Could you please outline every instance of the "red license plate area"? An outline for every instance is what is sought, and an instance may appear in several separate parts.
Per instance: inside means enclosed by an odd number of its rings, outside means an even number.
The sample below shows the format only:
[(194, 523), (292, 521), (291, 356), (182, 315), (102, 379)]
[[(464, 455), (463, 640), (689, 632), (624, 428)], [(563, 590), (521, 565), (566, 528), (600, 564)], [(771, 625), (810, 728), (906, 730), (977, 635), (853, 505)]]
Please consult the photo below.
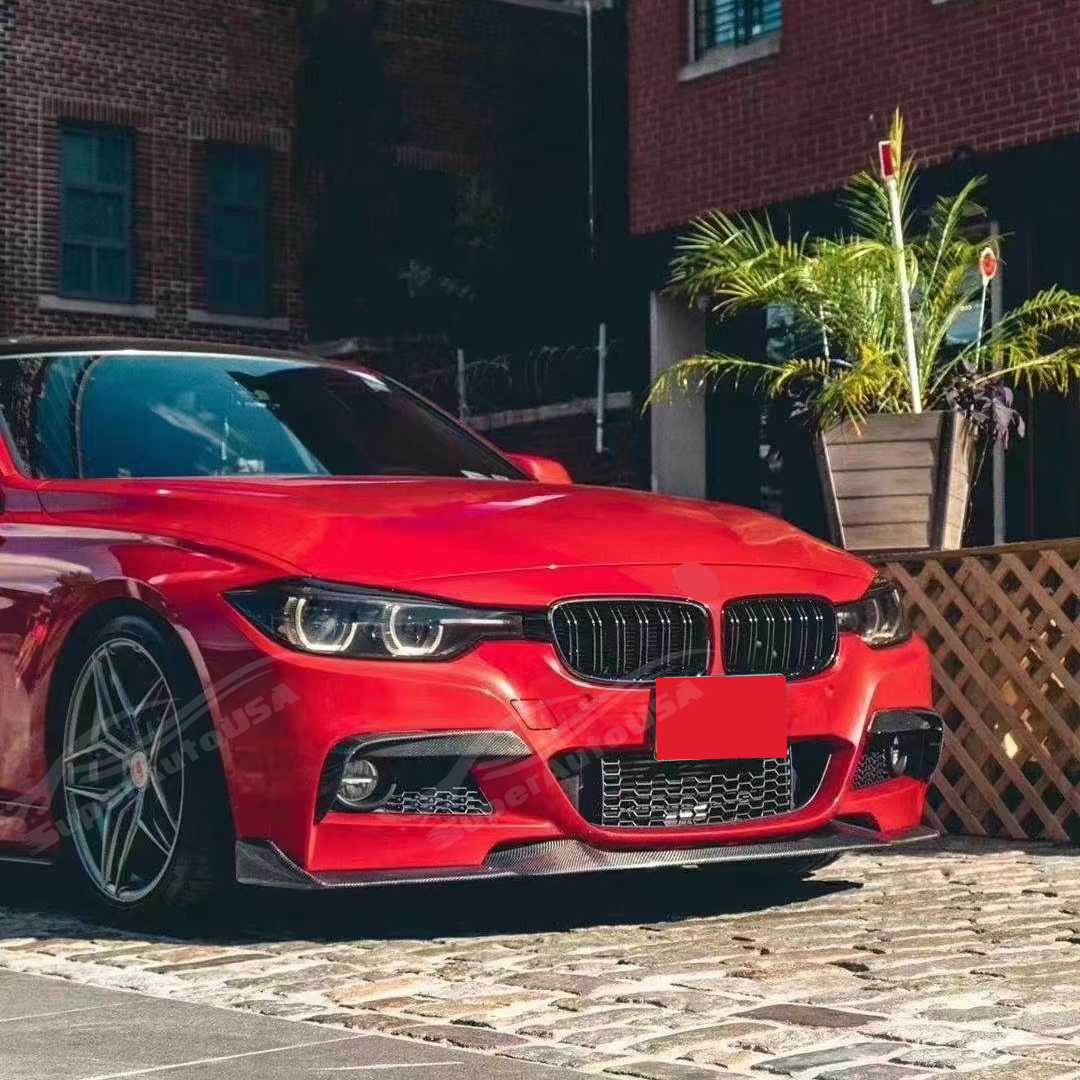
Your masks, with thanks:
[(720, 676), (713, 677), (656, 679), (655, 752), (657, 760), (717, 760), (786, 757), (788, 734), (786, 679), (782, 676)]

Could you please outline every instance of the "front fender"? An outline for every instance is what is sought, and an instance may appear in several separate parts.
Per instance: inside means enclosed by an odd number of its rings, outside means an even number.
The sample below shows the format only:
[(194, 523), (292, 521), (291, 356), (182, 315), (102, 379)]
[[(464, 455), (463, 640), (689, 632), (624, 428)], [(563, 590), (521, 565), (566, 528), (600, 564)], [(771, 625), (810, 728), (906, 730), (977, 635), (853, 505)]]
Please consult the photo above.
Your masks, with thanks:
[[(42, 524), (8, 522), (0, 525), (0, 746), (0, 806), (48, 808), (51, 800), (47, 739), (51, 687), (73, 630), (85, 619), (112, 605), (144, 610), (171, 628), (192, 662), (205, 695), (215, 727), (221, 727), (216, 695), (199, 642), (199, 628), (189, 616), (230, 588), (246, 587), (281, 573), (279, 568), (227, 551), (143, 535)], [(9, 811), (0, 817), (0, 843), (19, 842), (27, 827), (20, 814)], [(223, 742), (221, 752), (229, 776), (230, 747)]]

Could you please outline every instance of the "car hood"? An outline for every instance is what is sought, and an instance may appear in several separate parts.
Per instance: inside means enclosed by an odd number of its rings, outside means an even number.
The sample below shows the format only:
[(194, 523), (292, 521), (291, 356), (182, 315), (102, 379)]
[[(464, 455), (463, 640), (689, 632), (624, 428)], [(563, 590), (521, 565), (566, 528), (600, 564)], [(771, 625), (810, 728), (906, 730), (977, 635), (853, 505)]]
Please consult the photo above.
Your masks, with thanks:
[(409, 480), (251, 479), (88, 481), (44, 484), (38, 493), (45, 510), (74, 524), (126, 530), (224, 546), (264, 557), (280, 568), (323, 579), (369, 585), (406, 586), (447, 595), (458, 594), (448, 583), (530, 571), (571, 571), (584, 568), (705, 566), (783, 568), (812, 572), (821, 592), (851, 594), (852, 583), (865, 584), (873, 574), (864, 562), (803, 533), (779, 519), (741, 507), (653, 495), (623, 489), (458, 479)]

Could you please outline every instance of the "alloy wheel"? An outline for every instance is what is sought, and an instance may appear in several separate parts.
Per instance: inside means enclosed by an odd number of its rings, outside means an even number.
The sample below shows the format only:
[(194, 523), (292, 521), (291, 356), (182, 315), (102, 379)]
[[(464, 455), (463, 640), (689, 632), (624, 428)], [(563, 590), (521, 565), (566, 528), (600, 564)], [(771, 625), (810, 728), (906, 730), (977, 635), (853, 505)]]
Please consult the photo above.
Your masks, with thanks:
[(64, 804), (72, 841), (84, 870), (96, 888), (115, 904), (136, 904), (154, 891), (170, 868), (179, 838), (184, 802), (184, 766), (176, 701), (168, 680), (157, 660), (143, 645), (129, 638), (116, 638), (99, 645), (87, 659), (75, 683), (66, 716), (62, 765)]

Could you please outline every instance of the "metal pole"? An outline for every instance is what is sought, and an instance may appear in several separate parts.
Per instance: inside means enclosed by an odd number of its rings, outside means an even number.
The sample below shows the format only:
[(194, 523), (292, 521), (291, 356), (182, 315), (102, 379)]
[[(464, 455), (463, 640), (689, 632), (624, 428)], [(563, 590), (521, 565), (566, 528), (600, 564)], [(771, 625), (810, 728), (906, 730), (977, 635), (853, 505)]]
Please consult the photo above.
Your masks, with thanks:
[(606, 378), (607, 340), (607, 323), (601, 322), (599, 326), (598, 343), (597, 394), (596, 419), (596, 454), (602, 454), (605, 449)]
[[(595, 107), (594, 44), (593, 9), (592, 0), (583, 0), (586, 19), (587, 171), (588, 229), (588, 262), (591, 272), (595, 271), (597, 250), (596, 188)], [(597, 359), (597, 386), (595, 451), (601, 455), (605, 448), (607, 324), (601, 321), (598, 330)]]
[(985, 321), (986, 309), (988, 292), (990, 283), (988, 279), (984, 278), (981, 296), (979, 320), (976, 343), (975, 366), (978, 369), (981, 352), (981, 345)]
[(589, 256), (591, 262), (594, 256), (596, 240), (596, 193), (595, 170), (595, 141), (594, 134), (595, 118), (593, 16), (592, 0), (584, 0), (586, 25), (586, 57), (587, 69), (586, 73), (587, 111), (588, 211)]
[[(992, 454), (993, 526), (995, 544), (1003, 544), (1007, 542), (1006, 503), (1005, 446), (1001, 439), (997, 439), (994, 444)], [(994, 276), (990, 286), (990, 318), (992, 327), (996, 327), (1001, 320), (1003, 312), (1003, 281), (999, 270)], [(998, 227), (994, 223), (991, 227), (991, 237), (998, 239)], [(1000, 356), (994, 356), (995, 367), (1000, 367)]]
[(896, 250), (897, 271), (900, 290), (908, 371), (911, 388), (912, 411), (919, 415), (923, 409), (911, 304), (910, 287), (905, 252), (902, 215), (897, 178), (893, 175), (885, 177), (891, 212), (894, 246)]
[(467, 419), (468, 409), (466, 394), (466, 373), (465, 352), (463, 348), (457, 348), (457, 377), (458, 419), (463, 422)]
[[(1005, 544), (1005, 506), (1004, 473), (1005, 463), (1003, 442), (997, 427), (995, 414), (991, 427), (992, 449), (992, 483), (993, 531), (994, 545)], [(979, 368), (982, 339), (984, 331), (988, 296), (991, 281), (984, 276), (980, 305), (979, 323), (976, 343), (975, 368)]]
[(1005, 506), (1005, 449), (1002, 441), (995, 432), (992, 453), (993, 522), (994, 544), (999, 545), (1006, 543)]

